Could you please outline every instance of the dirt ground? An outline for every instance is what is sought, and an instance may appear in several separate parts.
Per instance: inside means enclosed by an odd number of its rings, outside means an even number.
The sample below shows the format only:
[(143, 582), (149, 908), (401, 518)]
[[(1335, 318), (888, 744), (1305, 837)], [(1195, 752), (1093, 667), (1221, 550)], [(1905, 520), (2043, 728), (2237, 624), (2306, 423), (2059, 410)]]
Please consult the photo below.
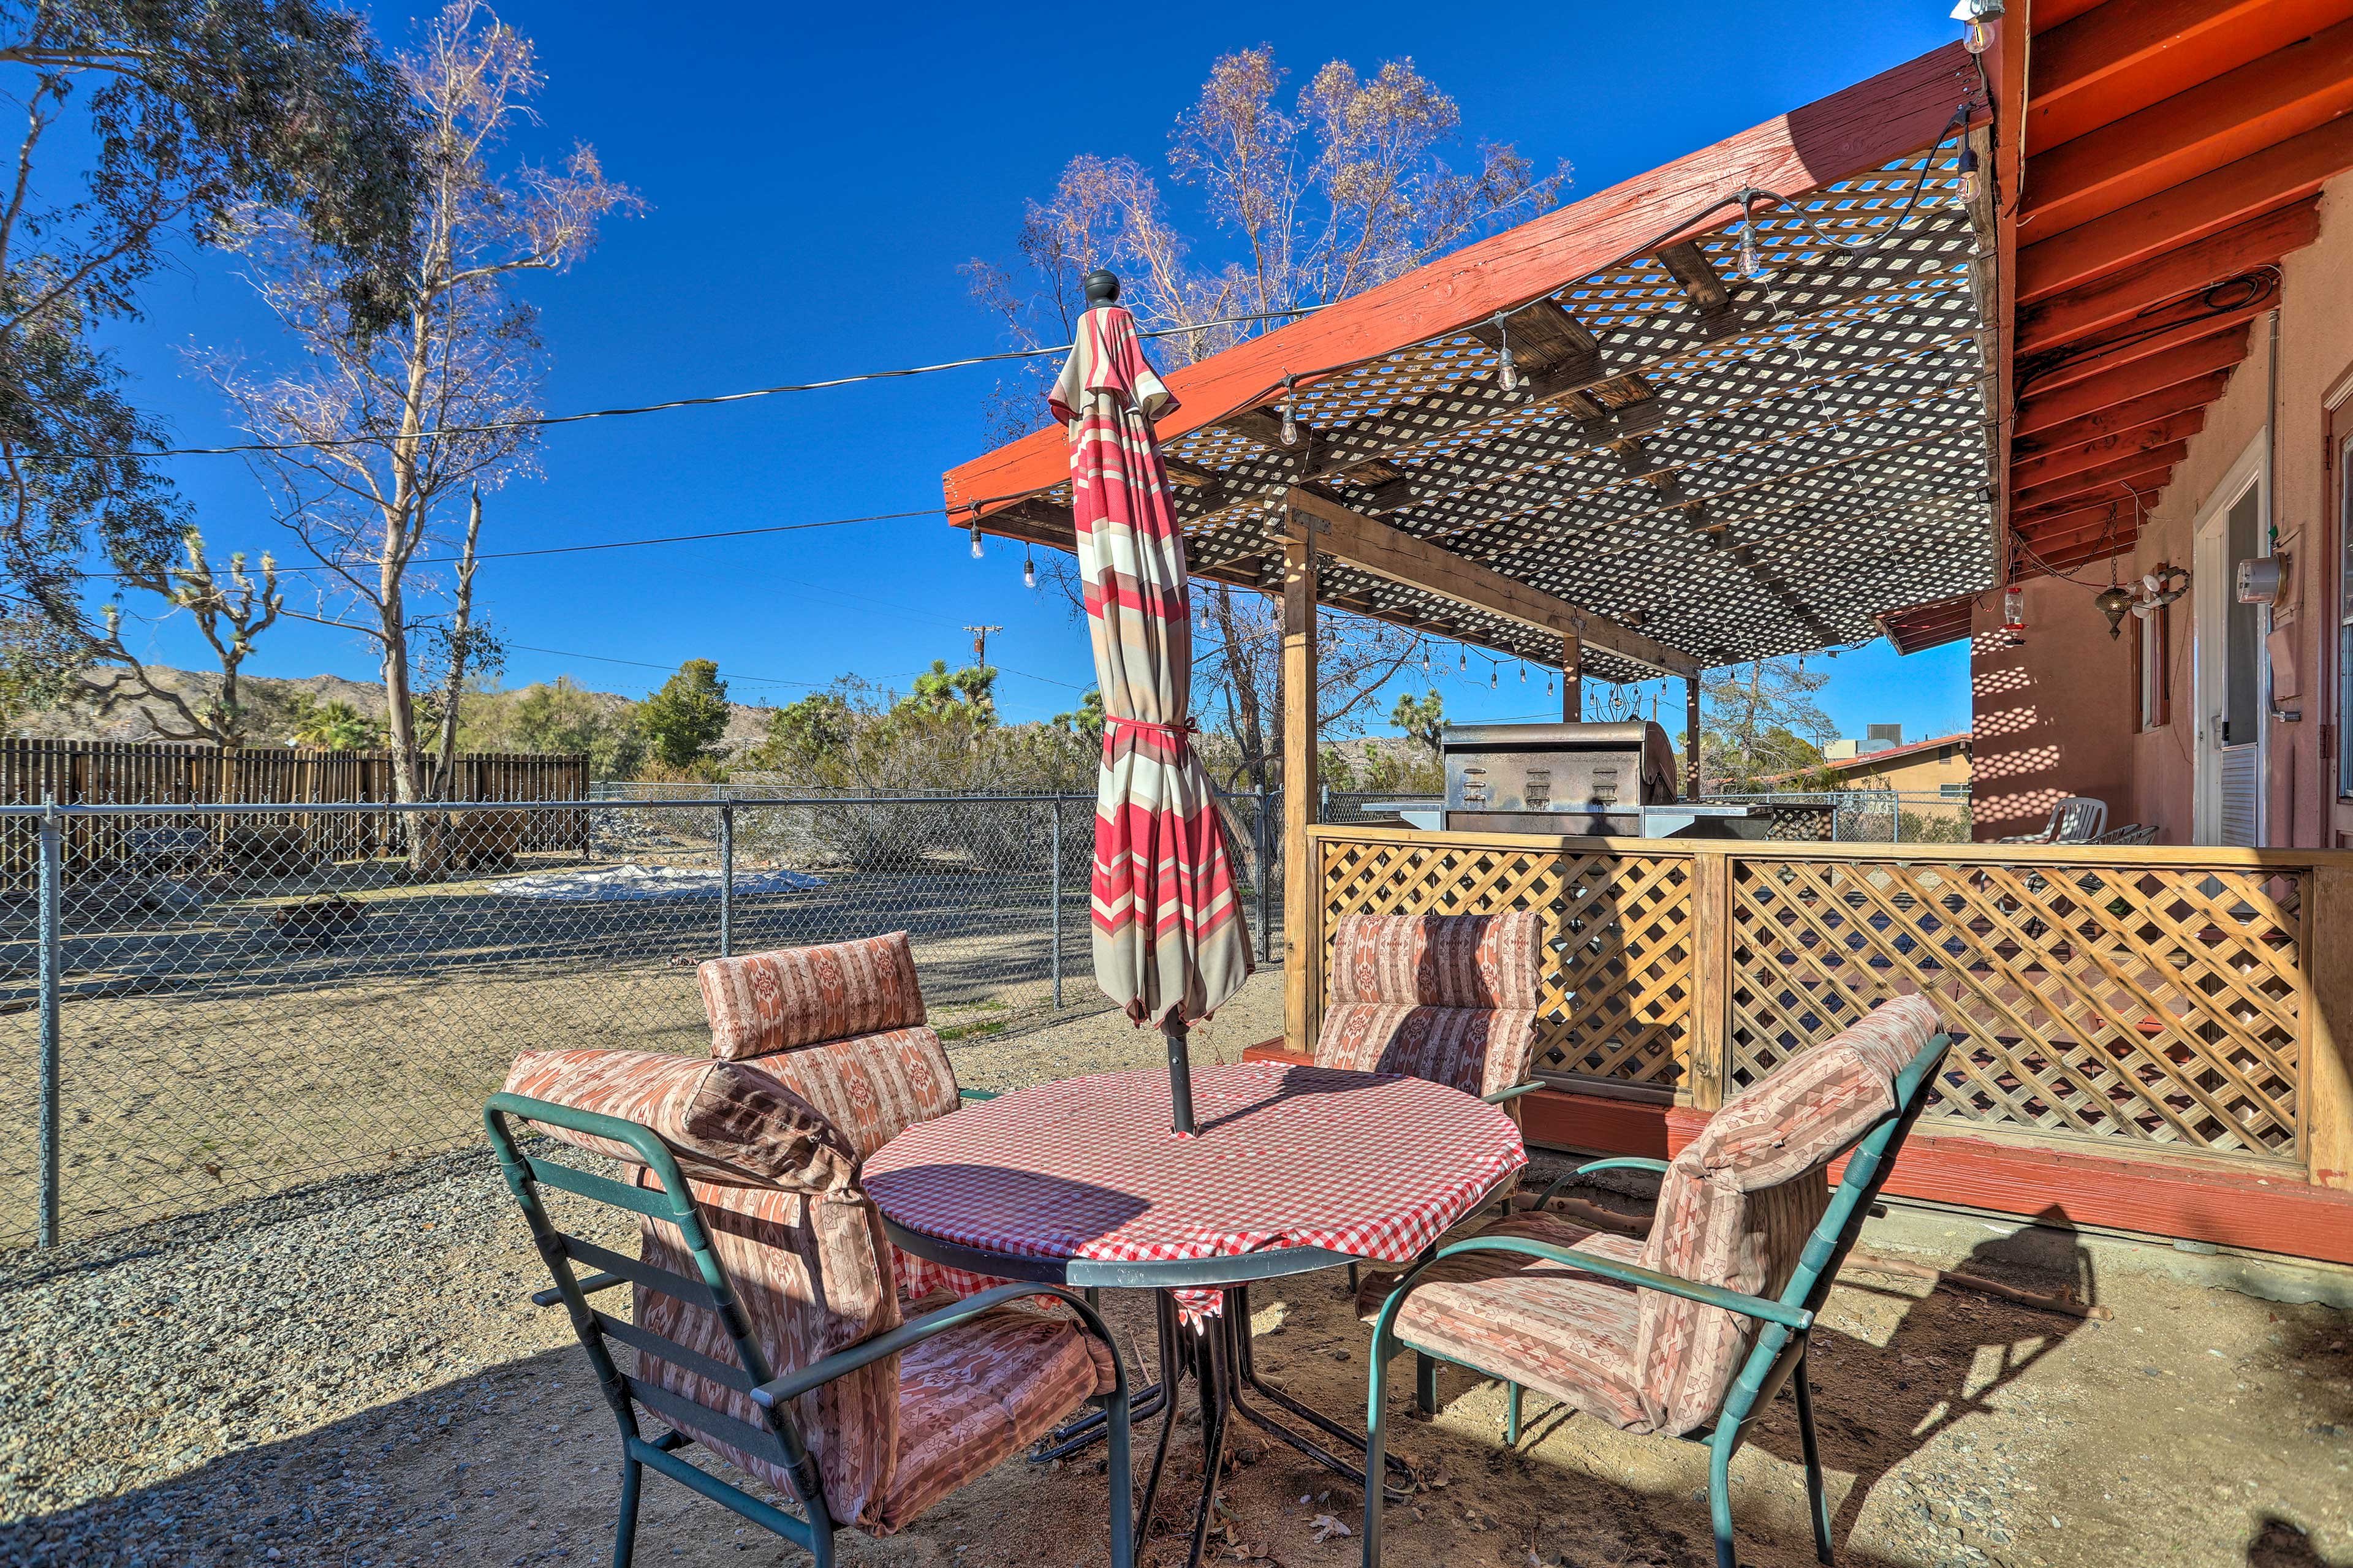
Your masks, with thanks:
[[(534, 1564), (606, 1561), (617, 1475), (612, 1422), (560, 1317), (526, 1304), (545, 1276), (486, 1163), (469, 1159), (431, 1175), (355, 1186), (100, 1248), (0, 1259), (11, 1305), (0, 1334), (0, 1563), (32, 1564)], [(1873, 1226), (1867, 1247), (2036, 1289), (2074, 1289), (2115, 1315), (2091, 1321), (1905, 1278), (1848, 1271), (1818, 1331), (1815, 1380), (1841, 1563), (1924, 1568), (1948, 1563), (2346, 1568), (2353, 1564), (2353, 1321), (2330, 1306), (2286, 1304), (2200, 1283), (2232, 1260), (1940, 1212), (1898, 1209)], [(1428, 1484), (1390, 1516), (1392, 1563), (1653, 1568), (1708, 1563), (1704, 1450), (1623, 1434), (1534, 1400), (1517, 1451), (1504, 1446), (1501, 1389), (1448, 1370), (1434, 1421), (1395, 1415), (1392, 1431)], [(885, 1541), (844, 1535), (842, 1561), (882, 1568), (988, 1568), (1103, 1561), (1106, 1483), (1086, 1460), (1046, 1469), (1015, 1460)], [(1316, 1539), (1319, 1514), (1357, 1526), (1358, 1493), (1282, 1447), (1247, 1435), (1225, 1496), (1219, 1562), (1352, 1564), (1355, 1538)], [(1362, 1416), (1367, 1339), (1335, 1270), (1261, 1288), (1261, 1367), (1295, 1394), (1346, 1421)], [(1732, 1472), (1744, 1562), (1768, 1568), (1812, 1562), (1793, 1413), (1786, 1395)], [(960, 1072), (987, 1085), (1153, 1060), (1158, 1042), (1099, 1014), (1020, 1038), (975, 1037), (956, 1047)], [(691, 1565), (804, 1562), (806, 1557), (669, 1481), (649, 1478), (638, 1561)], [(1205, 1062), (1270, 1033), (1278, 991), (1266, 975), (1196, 1046)], [(2344, 1277), (2254, 1269), (2259, 1288), (2353, 1295)], [(1176, 1434), (1173, 1499), (1199, 1484), (1197, 1428), (1187, 1420)], [(1149, 1342), (1144, 1301), (1113, 1295), (1108, 1311), (1133, 1345)], [(1181, 1563), (1182, 1548), (1163, 1534), (1145, 1560)]]

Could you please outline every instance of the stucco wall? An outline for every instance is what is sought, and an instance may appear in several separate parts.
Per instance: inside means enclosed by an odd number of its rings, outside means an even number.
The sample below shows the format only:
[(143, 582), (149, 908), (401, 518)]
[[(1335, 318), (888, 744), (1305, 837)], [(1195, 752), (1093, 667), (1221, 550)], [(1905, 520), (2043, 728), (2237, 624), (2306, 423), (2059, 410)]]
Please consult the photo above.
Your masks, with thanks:
[[(1946, 785), (1966, 784), (1972, 778), (1969, 752), (1966, 742), (1955, 742), (1948, 748), (1924, 751), (1876, 767), (1865, 762), (1840, 769), (1841, 781), (1850, 787), (1880, 787), (1903, 792), (1936, 792)], [(1939, 761), (1939, 751), (1949, 749), (1952, 754)]]
[(2037, 830), (2046, 825), (2057, 800), (2072, 795), (2105, 800), (2113, 826), (2137, 821), (2129, 718), (2134, 690), (2130, 637), (2111, 639), (2106, 620), (2091, 604), (2093, 589), (2038, 577), (2025, 584), (2025, 637), (2014, 646), (2002, 634), (2001, 595), (1984, 595), (1973, 613), (1972, 659), (1974, 836), (1981, 840)]
[[(2292, 631), (2302, 691), (2281, 706), (2301, 708), (2300, 722), (2271, 721), (2267, 839), (2274, 845), (2314, 846), (2327, 842), (2327, 797), (2334, 789), (2321, 768), (2320, 732), (2327, 714), (2323, 694), (2326, 613), (2333, 596), (2327, 522), (2329, 479), (2324, 465), (2325, 398), (2353, 368), (2353, 176), (2341, 176), (2323, 192), (2321, 238), (2284, 261), (2279, 305), (2279, 410), (2273, 519), (2279, 549), (2292, 552), (2302, 603)], [(2256, 318), (2250, 355), (2235, 372), (2140, 534), (2131, 567), (2136, 575), (2160, 562), (2193, 567), (2195, 520), (2200, 510), (2264, 428), (2272, 348), (2269, 322)], [(2197, 634), (2195, 585), (2174, 610), (2172, 720), (2168, 728), (2133, 737), (2130, 745), (2141, 811), (2160, 824), (2165, 842), (2189, 842), (2193, 819), (2197, 713), (2192, 660)]]

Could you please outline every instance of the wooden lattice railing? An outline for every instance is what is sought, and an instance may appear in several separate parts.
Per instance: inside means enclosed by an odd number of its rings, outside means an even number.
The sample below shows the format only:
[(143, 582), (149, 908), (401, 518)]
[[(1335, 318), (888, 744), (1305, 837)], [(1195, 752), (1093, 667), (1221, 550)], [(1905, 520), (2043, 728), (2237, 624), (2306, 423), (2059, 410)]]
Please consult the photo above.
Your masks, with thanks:
[(2353, 1185), (2353, 1110), (2343, 1014), (2353, 1005), (2353, 852), (2058, 848), (1987, 845), (1913, 847), (1562, 839), (1322, 826), (1314, 832), (1324, 923), (1311, 993), (1320, 997), (1333, 927), (1341, 914), (1546, 910), (1556, 963), (1545, 996), (1537, 1068), (1569, 1087), (1662, 1095), (1707, 1110), (1892, 994), (1924, 991), (1938, 999), (1957, 1041), (1934, 1108), (1940, 1116), (1997, 1131), (2307, 1167), (2327, 1185)]

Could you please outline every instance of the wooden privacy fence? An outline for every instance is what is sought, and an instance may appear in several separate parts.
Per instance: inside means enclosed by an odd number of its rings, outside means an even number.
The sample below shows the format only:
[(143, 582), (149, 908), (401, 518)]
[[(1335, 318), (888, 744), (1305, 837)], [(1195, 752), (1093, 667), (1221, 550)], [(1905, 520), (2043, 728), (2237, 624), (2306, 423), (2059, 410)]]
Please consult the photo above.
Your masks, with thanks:
[[(233, 750), (186, 742), (127, 742), (0, 739), (0, 804), (290, 805), (389, 801), (396, 797), (391, 752), (260, 747)], [(457, 757), (448, 800), (459, 803), (587, 799), (588, 759), (579, 754), (464, 753)], [(329, 858), (350, 858), (396, 851), (406, 842), (400, 814), (269, 812), (186, 818), (176, 826), (205, 826), (217, 836), (261, 826), (300, 828), (306, 849)], [(99, 874), (129, 859), (136, 833), (173, 825), (167, 812), (155, 816), (75, 817), (67, 822), (66, 862), (75, 876)], [(532, 813), (520, 848), (584, 848), (587, 831), (586, 812)], [(0, 879), (24, 886), (36, 867), (37, 834), (33, 823), (15, 818), (0, 826)]]
[(1309, 994), (1321, 998), (1334, 926), (1343, 913), (1547, 912), (1552, 961), (1540, 1025), (1537, 1068), (1568, 1089), (1677, 1102), (1705, 1111), (1893, 994), (1923, 991), (1936, 997), (1957, 1040), (1932, 1111), (1974, 1128), (2094, 1147), (2191, 1152), (2267, 1170), (2294, 1165), (2325, 1185), (2353, 1188), (2353, 1090), (2347, 1082), (2353, 1003), (2353, 852), (1967, 845), (1907, 846), (1559, 839), (1330, 826), (1312, 830), (1323, 923)]

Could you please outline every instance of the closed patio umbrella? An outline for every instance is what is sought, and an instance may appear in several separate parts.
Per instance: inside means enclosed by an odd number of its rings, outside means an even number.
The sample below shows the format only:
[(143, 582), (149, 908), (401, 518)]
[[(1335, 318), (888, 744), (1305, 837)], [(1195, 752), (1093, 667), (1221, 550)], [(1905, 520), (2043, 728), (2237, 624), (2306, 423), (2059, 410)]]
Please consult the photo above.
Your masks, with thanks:
[(1186, 1037), (1189, 1024), (1212, 1015), (1253, 972), (1250, 941), (1208, 777), (1191, 745), (1189, 606), (1183, 541), (1153, 424), (1176, 405), (1145, 360), (1131, 312), (1116, 304), (1117, 279), (1099, 270), (1087, 279), (1089, 305), (1050, 402), (1069, 435), (1076, 544), (1105, 721), (1092, 879), (1092, 947), (1098, 985), (1138, 1024), (1157, 1023), (1166, 1038), (1175, 1129), (1195, 1131)]

